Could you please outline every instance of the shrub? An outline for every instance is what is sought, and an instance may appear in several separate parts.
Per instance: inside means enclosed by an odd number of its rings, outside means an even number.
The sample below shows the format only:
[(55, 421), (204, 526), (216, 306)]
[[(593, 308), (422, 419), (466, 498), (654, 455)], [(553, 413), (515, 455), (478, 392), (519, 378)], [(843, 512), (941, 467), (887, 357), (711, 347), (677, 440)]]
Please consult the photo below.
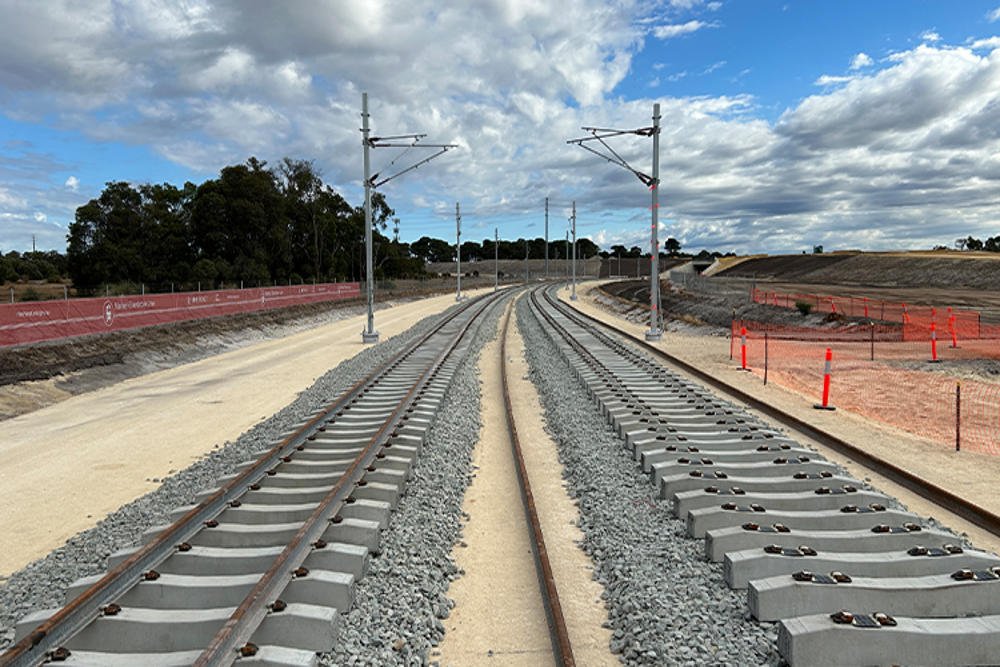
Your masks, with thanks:
[(795, 306), (800, 313), (805, 316), (809, 315), (813, 307), (812, 303), (804, 301), (796, 301)]

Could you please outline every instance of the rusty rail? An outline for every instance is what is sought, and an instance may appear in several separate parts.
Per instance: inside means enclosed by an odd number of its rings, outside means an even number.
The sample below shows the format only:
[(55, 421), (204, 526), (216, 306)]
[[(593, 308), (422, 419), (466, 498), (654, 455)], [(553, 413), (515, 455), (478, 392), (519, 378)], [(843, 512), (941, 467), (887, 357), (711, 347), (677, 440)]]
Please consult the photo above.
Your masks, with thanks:
[(516, 465), (518, 480), (525, 512), (533, 537), (532, 550), (535, 561), (553, 649), (557, 664), (566, 667), (574, 667), (575, 663), (571, 643), (561, 605), (557, 587), (548, 554), (518, 435), (510, 395), (508, 377), (506, 366), (506, 346), (511, 313), (514, 302), (508, 305), (501, 335), (500, 353), (501, 357), (501, 372), (507, 428), (511, 442)]

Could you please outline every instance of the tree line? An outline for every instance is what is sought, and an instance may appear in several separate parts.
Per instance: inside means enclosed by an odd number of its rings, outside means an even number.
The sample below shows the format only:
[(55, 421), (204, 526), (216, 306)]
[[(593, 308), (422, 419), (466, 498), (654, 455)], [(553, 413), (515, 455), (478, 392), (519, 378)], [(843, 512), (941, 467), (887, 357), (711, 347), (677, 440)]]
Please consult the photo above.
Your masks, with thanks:
[(37, 281), (59, 282), (67, 273), (67, 260), (66, 256), (56, 251), (34, 251), (22, 253), (14, 250), (0, 256), (0, 282)]
[(955, 247), (959, 250), (998, 252), (1000, 252), (1000, 235), (993, 237), (988, 237), (985, 241), (975, 238), (970, 235), (966, 238), (960, 238), (955, 241)]
[[(352, 206), (323, 180), (310, 161), (284, 159), (275, 169), (252, 157), (245, 164), (225, 166), (217, 177), (196, 185), (108, 183), (99, 197), (78, 208), (68, 233), (67, 258), (69, 273), (77, 289), (88, 291), (104, 284), (128, 281), (155, 285), (200, 283), (207, 288), (222, 283), (256, 285), (304, 281), (357, 280), (361, 275), (363, 263), (364, 216), (362, 207)], [(421, 266), (381, 233), (394, 213), (380, 193), (374, 194), (372, 206), (379, 271), (399, 276), (421, 273)]]
[[(533, 239), (499, 240), (499, 244), (493, 239), (485, 239), (481, 242), (469, 241), (461, 243), (461, 261), (466, 262), (473, 262), (497, 259), (510, 260), (545, 259), (546, 242), (543, 237)], [(455, 261), (455, 243), (444, 240), (425, 236), (408, 245), (410, 253), (424, 261), (438, 263)], [(588, 238), (577, 238), (577, 259), (586, 259), (599, 254), (599, 247)], [(550, 240), (548, 244), (548, 258), (553, 259), (566, 259), (571, 252), (565, 240)]]
[[(355, 281), (364, 279), (364, 207), (352, 205), (322, 179), (313, 162), (286, 158), (273, 168), (252, 156), (246, 163), (224, 167), (217, 177), (197, 185), (187, 181), (181, 188), (168, 183), (134, 185), (125, 181), (109, 182), (98, 197), (79, 207), (69, 228), (65, 267), (77, 290), (87, 294), (106, 284), (133, 282), (162, 288), (169, 283), (181, 290), (197, 283), (204, 287), (242, 283), (247, 286), (306, 282)], [(374, 269), (375, 279), (425, 277), (424, 262), (455, 261), (454, 243), (426, 236), (410, 244), (384, 234), (391, 220), (396, 231), (400, 222), (382, 194), (375, 192), (372, 199)], [(500, 240), (498, 251), (502, 259), (523, 259), (526, 243), (529, 258), (544, 258), (545, 240), (539, 239)], [(462, 261), (493, 259), (495, 242), (489, 238), (481, 243), (469, 241), (461, 245)], [(599, 247), (588, 239), (578, 239), (578, 256), (585, 258), (598, 254)], [(550, 258), (566, 255), (561, 241), (550, 242)]]

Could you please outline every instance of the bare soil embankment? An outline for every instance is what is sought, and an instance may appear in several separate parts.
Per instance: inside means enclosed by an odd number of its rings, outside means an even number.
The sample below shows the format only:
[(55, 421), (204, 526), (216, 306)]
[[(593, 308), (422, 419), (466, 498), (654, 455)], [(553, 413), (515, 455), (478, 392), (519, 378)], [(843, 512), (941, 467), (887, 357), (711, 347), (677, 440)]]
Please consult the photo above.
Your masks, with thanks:
[(825, 255), (795, 255), (751, 258), (715, 275), (726, 278), (754, 278), (758, 280), (807, 283), (805, 284), (884, 287), (889, 288), (932, 288), (949, 289), (1000, 290), (1000, 253), (960, 252), (908, 253), (840, 253)]

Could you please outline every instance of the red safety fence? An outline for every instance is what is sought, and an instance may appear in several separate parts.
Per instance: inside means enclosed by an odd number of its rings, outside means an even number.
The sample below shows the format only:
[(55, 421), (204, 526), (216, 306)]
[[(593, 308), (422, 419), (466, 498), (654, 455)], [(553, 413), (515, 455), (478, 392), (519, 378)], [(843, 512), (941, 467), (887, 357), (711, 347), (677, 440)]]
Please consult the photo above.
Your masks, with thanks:
[(361, 296), (359, 283), (324, 284), (143, 295), (0, 304), (0, 347), (116, 331), (189, 320), (313, 303), (349, 299)]
[[(905, 339), (901, 326), (881, 324), (805, 330), (753, 322), (733, 322), (731, 358), (741, 367), (744, 350), (747, 369), (765, 382), (776, 383), (821, 404), (823, 394), (826, 351), (831, 350), (829, 404), (947, 446), (1000, 455), (1000, 383), (991, 377), (1000, 359), (1000, 346), (995, 339), (964, 339), (954, 348), (946, 326), (936, 345), (937, 362), (930, 337), (919, 341)], [(957, 399), (960, 381), (960, 411)]]
[(935, 323), (939, 337), (946, 335), (950, 338), (953, 331), (957, 339), (980, 338), (1000, 338), (1000, 326), (982, 324), (980, 312), (974, 310), (913, 305), (865, 297), (824, 295), (805, 293), (787, 293), (770, 290), (752, 289), (752, 300), (758, 303), (793, 309), (798, 308), (798, 304), (808, 304), (815, 313), (838, 313), (846, 316), (899, 324), (902, 328), (902, 335), (905, 340), (929, 340), (930, 324)]

